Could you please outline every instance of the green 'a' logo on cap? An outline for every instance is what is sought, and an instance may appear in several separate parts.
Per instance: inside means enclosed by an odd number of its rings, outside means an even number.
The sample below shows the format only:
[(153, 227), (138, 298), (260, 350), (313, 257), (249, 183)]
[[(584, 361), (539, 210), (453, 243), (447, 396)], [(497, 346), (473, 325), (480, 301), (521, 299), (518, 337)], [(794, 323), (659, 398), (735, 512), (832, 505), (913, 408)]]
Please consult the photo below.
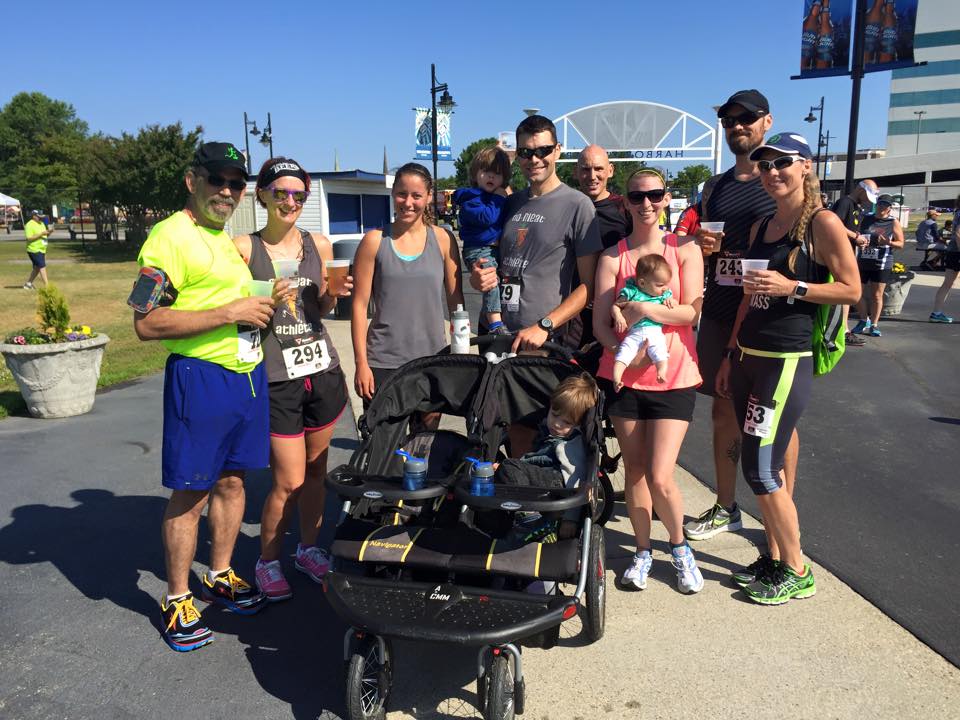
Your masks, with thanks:
[(234, 147), (230, 146), (227, 150), (225, 156), (232, 160), (238, 160), (240, 159), (237, 153), (237, 151)]
[(780, 141), (781, 137), (781, 135), (780, 134), (776, 134), (767, 140), (767, 144), (774, 144)]

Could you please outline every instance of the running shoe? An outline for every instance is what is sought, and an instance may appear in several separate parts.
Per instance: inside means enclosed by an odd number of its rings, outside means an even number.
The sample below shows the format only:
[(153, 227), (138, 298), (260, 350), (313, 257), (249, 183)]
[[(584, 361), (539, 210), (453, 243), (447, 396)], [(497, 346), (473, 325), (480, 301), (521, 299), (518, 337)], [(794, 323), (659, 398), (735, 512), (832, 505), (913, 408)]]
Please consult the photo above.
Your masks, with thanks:
[(954, 322), (953, 317), (949, 316), (942, 312), (934, 312), (930, 314), (929, 319), (930, 322), (938, 323), (942, 323), (949, 324)]
[(292, 590), (284, 575), (279, 560), (265, 562), (259, 559), (255, 568), (255, 580), (257, 588), (265, 595), (268, 601), (274, 602), (289, 599), (292, 595)]
[(864, 338), (849, 331), (845, 333), (845, 344), (848, 346), (853, 346), (858, 347), (866, 345), (866, 342)]
[(690, 546), (685, 544), (679, 547), (671, 548), (672, 563), (677, 572), (677, 585), (679, 590), (684, 593), (697, 593), (703, 588), (704, 582), (703, 576), (698, 568)]
[(635, 554), (629, 566), (621, 578), (620, 584), (625, 587), (632, 587), (639, 590), (646, 590), (648, 575), (652, 565), (652, 557), (649, 550), (644, 550)]
[(510, 333), (509, 329), (506, 326), (503, 322), (498, 321), (490, 325), (488, 329), (488, 334), (495, 335), (505, 335)]
[(869, 334), (871, 324), (869, 320), (860, 320), (855, 326), (851, 332), (855, 334)]
[(881, 332), (878, 325), (874, 325), (868, 329), (866, 333), (867, 334), (873, 337), (881, 337)]
[(180, 652), (188, 652), (212, 643), (214, 639), (213, 633), (201, 623), (201, 612), (196, 608), (192, 592), (182, 597), (170, 600), (165, 596), (161, 601), (161, 609), (163, 626), (162, 635), (166, 643), (174, 650)]
[(330, 569), (331, 559), (328, 553), (324, 550), (315, 546), (306, 547), (302, 545), (298, 545), (295, 561), (295, 567), (312, 579), (315, 583), (322, 583), (324, 577)]
[(696, 520), (688, 522), (684, 527), (684, 535), (689, 540), (695, 541), (708, 539), (720, 533), (736, 531), (742, 529), (742, 518), (740, 508), (735, 504), (732, 512), (726, 510), (721, 504), (716, 504), (699, 516)]
[(22, 288), (27, 290), (31, 290), (35, 289), (35, 286), (30, 282), (26, 282), (22, 287)]
[(816, 592), (816, 588), (812, 570), (809, 565), (804, 565), (804, 575), (799, 575), (791, 568), (783, 563), (779, 563), (777, 567), (763, 577), (743, 588), (748, 598), (757, 603), (767, 605), (776, 605), (783, 604), (794, 598), (801, 599), (813, 596)]
[(220, 604), (232, 612), (247, 615), (257, 613), (266, 605), (267, 597), (237, 575), (231, 567), (217, 575), (212, 583), (209, 579), (209, 575), (205, 573), (202, 579), (202, 599), (207, 602)]
[(755, 582), (760, 578), (764, 577), (780, 563), (774, 560), (767, 554), (761, 554), (754, 562), (736, 571), (732, 575), (733, 582), (742, 588)]

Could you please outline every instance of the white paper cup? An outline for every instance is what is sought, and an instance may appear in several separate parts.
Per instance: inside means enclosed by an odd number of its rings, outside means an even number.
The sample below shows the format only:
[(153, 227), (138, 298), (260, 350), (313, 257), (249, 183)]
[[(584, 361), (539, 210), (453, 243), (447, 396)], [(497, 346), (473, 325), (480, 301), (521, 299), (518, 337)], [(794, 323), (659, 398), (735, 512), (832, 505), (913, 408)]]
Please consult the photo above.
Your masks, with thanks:
[(299, 261), (294, 259), (281, 259), (279, 260), (273, 260), (272, 263), (275, 275), (278, 279), (285, 278), (291, 278), (297, 275), (299, 267)]
[(247, 291), (250, 296), (256, 296), (271, 297), (273, 292), (274, 281), (251, 280), (247, 282), (246, 287)]
[(766, 270), (768, 267), (769, 259), (740, 259), (742, 274), (742, 281), (744, 292), (748, 294), (754, 294), (752, 284), (746, 280), (746, 276), (749, 272)]
[(722, 232), (725, 222), (721, 221), (705, 221), (700, 223), (701, 228), (708, 232), (713, 233), (717, 233)]

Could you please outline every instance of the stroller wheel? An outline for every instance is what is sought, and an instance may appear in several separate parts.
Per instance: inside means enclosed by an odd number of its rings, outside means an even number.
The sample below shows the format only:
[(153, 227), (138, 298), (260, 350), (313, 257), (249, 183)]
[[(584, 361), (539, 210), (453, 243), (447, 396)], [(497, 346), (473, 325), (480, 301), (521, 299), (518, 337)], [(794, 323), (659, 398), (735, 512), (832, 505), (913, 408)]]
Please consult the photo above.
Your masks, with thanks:
[(602, 469), (598, 471), (597, 480), (595, 487), (595, 499), (593, 520), (596, 525), (602, 525), (606, 524), (612, 515), (614, 503), (614, 490), (609, 475)]
[(503, 654), (494, 655), (490, 664), (486, 684), (486, 698), (483, 710), (484, 720), (513, 720), (515, 716), (514, 692), (515, 688), (513, 676), (511, 671), (509, 658)]
[(384, 654), (381, 662), (378, 639), (373, 636), (365, 636), (357, 645), (348, 663), (346, 686), (347, 709), (350, 720), (381, 720), (385, 718), (387, 699), (392, 685), (392, 649), (389, 641), (384, 640)]
[(586, 589), (585, 590), (585, 608), (581, 606), (584, 631), (591, 643), (598, 641), (603, 636), (605, 629), (606, 570), (605, 561), (605, 537), (602, 527), (594, 525), (591, 529)]

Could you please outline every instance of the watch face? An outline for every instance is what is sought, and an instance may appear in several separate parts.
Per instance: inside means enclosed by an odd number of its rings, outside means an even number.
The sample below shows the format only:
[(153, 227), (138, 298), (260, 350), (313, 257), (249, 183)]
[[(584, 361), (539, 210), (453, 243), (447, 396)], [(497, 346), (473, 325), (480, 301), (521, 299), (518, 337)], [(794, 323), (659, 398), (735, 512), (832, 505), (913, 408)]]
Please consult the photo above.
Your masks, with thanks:
[(541, 329), (548, 330), (552, 330), (553, 326), (552, 320), (548, 317), (544, 317), (537, 323)]

